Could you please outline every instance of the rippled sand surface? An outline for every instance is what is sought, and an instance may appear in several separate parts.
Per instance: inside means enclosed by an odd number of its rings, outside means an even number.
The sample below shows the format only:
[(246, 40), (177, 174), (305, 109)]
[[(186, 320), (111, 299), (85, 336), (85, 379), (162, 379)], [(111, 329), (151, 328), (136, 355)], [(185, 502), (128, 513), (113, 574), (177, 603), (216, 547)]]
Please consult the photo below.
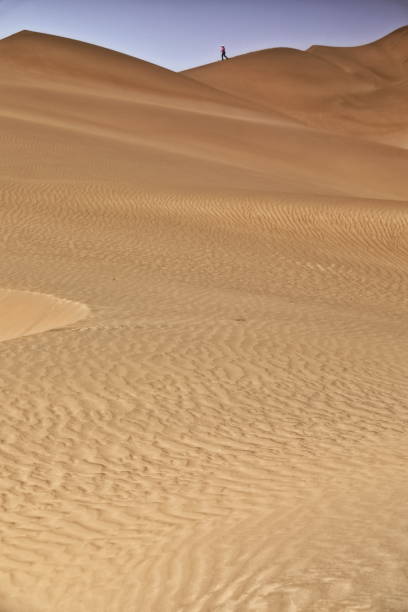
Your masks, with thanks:
[(0, 612), (407, 612), (408, 514), (407, 510), (408, 334), (405, 322), (408, 302), (408, 153), (404, 139), (407, 133), (408, 31), (407, 27), (372, 45), (350, 50), (315, 48), (303, 53), (290, 50), (265, 51), (179, 74), (90, 45), (28, 32), (0, 41), (0, 189), (0, 402), (2, 415), (0, 457)]

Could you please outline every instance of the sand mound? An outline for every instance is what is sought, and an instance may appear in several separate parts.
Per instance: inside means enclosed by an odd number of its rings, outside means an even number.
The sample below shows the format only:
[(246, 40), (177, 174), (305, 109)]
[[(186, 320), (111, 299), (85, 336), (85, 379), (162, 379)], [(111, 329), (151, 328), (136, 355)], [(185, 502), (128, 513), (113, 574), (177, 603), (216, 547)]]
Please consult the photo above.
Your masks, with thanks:
[(53, 296), (30, 292), (2, 289), (0, 293), (0, 341), (12, 339), (66, 326), (86, 317), (89, 311), (85, 305), (57, 298)]
[[(408, 547), (406, 502), (407, 354), (408, 255), (407, 242), (408, 150), (367, 140), (381, 132), (392, 138), (386, 113), (402, 104), (405, 91), (396, 66), (405, 55), (404, 29), (376, 47), (370, 61), (363, 50), (363, 76), (348, 73), (338, 51), (338, 65), (314, 52), (273, 51), (253, 54), (201, 70), (226, 76), (218, 84), (232, 89), (229, 93), (125, 56), (72, 41), (27, 32), (0, 42), (0, 285), (29, 290), (0, 292), (0, 339), (15, 338), (0, 344), (0, 404), (2, 408), (0, 480), (0, 612), (298, 612), (405, 611), (408, 594), (405, 568)], [(351, 95), (365, 98), (353, 116), (357, 137), (350, 119), (329, 114), (330, 101)], [(325, 117), (330, 130), (312, 126), (317, 116)], [(35, 333), (76, 322), (71, 329), (50, 333)], [(364, 120), (374, 129), (361, 133)], [(382, 61), (381, 77), (372, 74)]]

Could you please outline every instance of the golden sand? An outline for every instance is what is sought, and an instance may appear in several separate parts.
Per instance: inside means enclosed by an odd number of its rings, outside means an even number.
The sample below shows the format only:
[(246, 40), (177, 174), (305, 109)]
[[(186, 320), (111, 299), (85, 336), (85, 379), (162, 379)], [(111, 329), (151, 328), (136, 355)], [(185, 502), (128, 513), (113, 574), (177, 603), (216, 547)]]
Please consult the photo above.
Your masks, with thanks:
[(408, 27), (370, 45), (352, 49), (314, 47), (306, 52), (284, 49), (261, 51), (178, 74), (120, 54), (75, 41), (27, 32), (0, 41), (0, 185), (0, 400), (2, 409), (0, 477), (0, 612), (406, 612), (408, 608), (407, 416), (408, 400), (407, 271), (408, 137)]

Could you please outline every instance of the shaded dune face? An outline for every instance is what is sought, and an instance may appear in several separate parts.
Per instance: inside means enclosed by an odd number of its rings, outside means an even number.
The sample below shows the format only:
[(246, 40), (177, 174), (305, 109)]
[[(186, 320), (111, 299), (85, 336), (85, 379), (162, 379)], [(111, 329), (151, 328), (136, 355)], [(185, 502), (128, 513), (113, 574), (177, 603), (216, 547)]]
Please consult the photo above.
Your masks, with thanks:
[[(408, 27), (404, 27), (376, 42), (358, 47), (344, 48), (314, 46), (304, 52), (291, 49), (272, 49), (246, 54), (233, 59), (226, 66), (216, 63), (182, 72), (198, 81), (251, 101), (269, 109), (285, 108), (288, 115), (309, 125), (334, 131), (363, 135), (381, 135), (407, 128), (408, 122), (405, 111), (408, 101), (406, 86), (408, 75)], [(393, 100), (388, 104), (383, 103), (387, 95)]]
[(10, 290), (0, 290), (0, 342), (6, 340), (39, 333), (52, 329), (64, 327), (86, 317), (89, 311), (85, 305), (57, 298), (53, 296), (38, 293)]

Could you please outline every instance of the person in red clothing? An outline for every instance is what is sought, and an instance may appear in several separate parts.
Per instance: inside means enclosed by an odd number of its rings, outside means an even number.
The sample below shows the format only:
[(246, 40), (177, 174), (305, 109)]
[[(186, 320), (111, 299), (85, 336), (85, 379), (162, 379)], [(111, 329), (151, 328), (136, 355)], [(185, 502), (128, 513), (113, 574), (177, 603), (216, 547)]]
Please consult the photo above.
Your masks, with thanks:
[(226, 51), (225, 46), (221, 46), (221, 60), (223, 61), (225, 59), (227, 60), (228, 58), (226, 54)]

